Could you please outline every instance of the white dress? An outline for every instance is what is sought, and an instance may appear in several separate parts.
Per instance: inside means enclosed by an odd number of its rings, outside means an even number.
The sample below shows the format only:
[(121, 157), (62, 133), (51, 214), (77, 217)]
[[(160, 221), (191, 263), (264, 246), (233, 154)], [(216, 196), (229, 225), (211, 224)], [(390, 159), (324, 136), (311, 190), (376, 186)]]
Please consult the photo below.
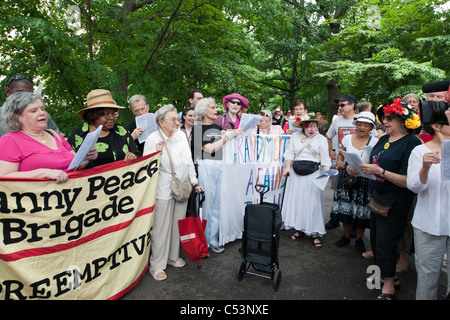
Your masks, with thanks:
[[(324, 196), (323, 191), (316, 186), (313, 181), (316, 177), (320, 175), (321, 169), (307, 176), (303, 176), (297, 175), (291, 168), (291, 173), (287, 181), (284, 200), (282, 210), (282, 215), (285, 228), (298, 230), (304, 232), (307, 236), (314, 235), (322, 236), (326, 233), (324, 225), (325, 214), (324, 205)], [(321, 162), (321, 165), (331, 166), (331, 161), (329, 156), (327, 139), (320, 134), (316, 134), (313, 138), (309, 139), (302, 132), (295, 132), (291, 137), (291, 141), (284, 155), (286, 160), (303, 160), (307, 160)], [(297, 154), (308, 140), (311, 140), (309, 145), (302, 152), (297, 158)]]

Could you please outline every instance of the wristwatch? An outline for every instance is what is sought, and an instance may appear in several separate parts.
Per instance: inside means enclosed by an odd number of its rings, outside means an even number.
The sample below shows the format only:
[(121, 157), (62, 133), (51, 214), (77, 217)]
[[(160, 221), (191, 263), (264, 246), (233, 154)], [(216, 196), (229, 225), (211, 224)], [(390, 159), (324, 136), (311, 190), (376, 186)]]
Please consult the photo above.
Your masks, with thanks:
[(383, 178), (385, 174), (386, 169), (383, 169), (383, 171), (381, 175), (380, 173), (380, 177)]

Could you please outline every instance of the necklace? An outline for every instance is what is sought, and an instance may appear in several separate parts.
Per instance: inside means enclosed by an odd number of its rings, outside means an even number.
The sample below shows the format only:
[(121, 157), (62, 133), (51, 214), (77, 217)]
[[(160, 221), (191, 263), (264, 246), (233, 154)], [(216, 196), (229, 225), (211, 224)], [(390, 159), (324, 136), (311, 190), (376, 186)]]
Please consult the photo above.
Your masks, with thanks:
[(40, 137), (39, 137), (36, 135), (35, 135), (28, 133), (22, 129), (21, 131), (30, 137), (44, 144), (46, 144), (48, 142), (44, 137), (44, 131)]

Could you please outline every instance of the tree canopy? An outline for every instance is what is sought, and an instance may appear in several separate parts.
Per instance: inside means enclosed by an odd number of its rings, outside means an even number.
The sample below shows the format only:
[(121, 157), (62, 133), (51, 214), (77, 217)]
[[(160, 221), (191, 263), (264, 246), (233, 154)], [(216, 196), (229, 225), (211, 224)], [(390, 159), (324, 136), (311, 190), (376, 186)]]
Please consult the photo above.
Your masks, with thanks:
[[(138, 93), (146, 95), (153, 112), (164, 104), (173, 103), (180, 112), (187, 104), (187, 92), (193, 88), (203, 89), (205, 96), (213, 96), (220, 105), (223, 96), (237, 91), (248, 99), (253, 112), (264, 108), (273, 109), (276, 103), (288, 109), (296, 99), (306, 99), (308, 109), (331, 115), (336, 111), (336, 106), (332, 104), (333, 96), (340, 93), (352, 93), (360, 100), (369, 100), (375, 105), (410, 92), (421, 94), (422, 83), (450, 78), (449, 54), (450, 46), (449, 13), (446, 1), (404, 0), (385, 1), (367, 0), (310, 0), (157, 0), (33, 0), (3, 0), (0, 6), (0, 71), (3, 88), (13, 74), (24, 74), (36, 79), (36, 88), (42, 91), (48, 110), (63, 132), (70, 134), (82, 121), (73, 114), (84, 106), (87, 93), (92, 89), (101, 88), (110, 90), (119, 105), (126, 106), (129, 98)], [(120, 123), (127, 124), (132, 118), (131, 112), (121, 111)], [(6, 98), (2, 91), (2, 102)]]

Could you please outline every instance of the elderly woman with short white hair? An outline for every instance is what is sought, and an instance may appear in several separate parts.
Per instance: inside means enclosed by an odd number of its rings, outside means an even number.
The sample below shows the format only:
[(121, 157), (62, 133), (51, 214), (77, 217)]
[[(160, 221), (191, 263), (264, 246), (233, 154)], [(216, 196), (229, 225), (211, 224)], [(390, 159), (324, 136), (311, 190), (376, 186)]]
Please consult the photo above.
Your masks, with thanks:
[(203, 187), (199, 186), (191, 156), (190, 148), (184, 133), (178, 130), (179, 124), (177, 111), (173, 105), (167, 105), (158, 110), (156, 117), (156, 121), (160, 129), (150, 134), (145, 143), (144, 151), (144, 155), (148, 155), (157, 151), (161, 151), (161, 155), (155, 207), (154, 220), (152, 231), (151, 253), (149, 270), (154, 279), (159, 281), (167, 279), (165, 271), (167, 264), (176, 267), (184, 267), (185, 261), (179, 257), (180, 249), (180, 241), (178, 223), (179, 220), (185, 217), (188, 199), (176, 201), (171, 194), (171, 184), (172, 180), (171, 157), (176, 176), (179, 180), (183, 181), (189, 180), (197, 193), (204, 191)]
[(282, 135), (285, 133), (280, 125), (273, 125), (272, 122), (273, 117), (271, 112), (268, 110), (263, 110), (259, 112), (261, 119), (252, 133), (255, 134), (277, 135)]
[(238, 129), (225, 132), (220, 126), (213, 123), (218, 118), (216, 102), (213, 98), (204, 98), (197, 103), (195, 109), (195, 119), (198, 124), (194, 126), (193, 133), (193, 138), (194, 158), (198, 166), (198, 175), (200, 183), (205, 186), (205, 201), (203, 205), (204, 218), (208, 221), (205, 231), (206, 240), (210, 249), (216, 253), (223, 253), (224, 247), (219, 244), (220, 218), (220, 200), (221, 188), (222, 166), (222, 147), (231, 139), (241, 134), (244, 129)]

